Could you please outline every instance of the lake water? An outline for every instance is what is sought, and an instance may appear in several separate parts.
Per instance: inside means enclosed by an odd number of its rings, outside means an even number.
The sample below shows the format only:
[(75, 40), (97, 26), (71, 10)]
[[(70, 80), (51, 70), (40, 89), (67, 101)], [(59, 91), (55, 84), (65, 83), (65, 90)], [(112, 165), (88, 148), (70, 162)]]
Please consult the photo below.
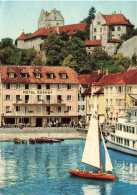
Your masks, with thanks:
[[(137, 157), (127, 155), (110, 150), (109, 152), (114, 169), (114, 173), (118, 176), (116, 181), (105, 181), (90, 179), (78, 178), (69, 174), (69, 170), (75, 169), (77, 167), (84, 168), (85, 165), (80, 162), (83, 151), (85, 140), (66, 140), (60, 143), (33, 144), (35, 145), (27, 144), (15, 144), (12, 142), (0, 142), (0, 194), (13, 195), (118, 195), (127, 195), (125, 194), (133, 195), (137, 195)], [(104, 150), (101, 144), (101, 151), (103, 154), (102, 160), (104, 161)], [(91, 168), (87, 166), (85, 168), (89, 170)]]

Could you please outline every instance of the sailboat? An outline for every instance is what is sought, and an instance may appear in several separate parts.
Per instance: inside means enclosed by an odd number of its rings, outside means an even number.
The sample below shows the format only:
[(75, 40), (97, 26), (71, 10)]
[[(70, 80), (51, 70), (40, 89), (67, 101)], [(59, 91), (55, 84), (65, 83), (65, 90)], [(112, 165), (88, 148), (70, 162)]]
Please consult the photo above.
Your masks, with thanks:
[(105, 152), (105, 173), (102, 169), (101, 161), (100, 144), (100, 140), (99, 125), (97, 109), (97, 101), (95, 100), (94, 108), (93, 112), (89, 126), (89, 129), (87, 135), (85, 146), (81, 162), (97, 168), (99, 169), (98, 172), (86, 171), (80, 170), (78, 169), (69, 171), (70, 174), (81, 177), (86, 178), (100, 179), (107, 180), (116, 180), (116, 175), (115, 175), (111, 173), (113, 168), (112, 165), (105, 143), (102, 133), (101, 134), (104, 148)]

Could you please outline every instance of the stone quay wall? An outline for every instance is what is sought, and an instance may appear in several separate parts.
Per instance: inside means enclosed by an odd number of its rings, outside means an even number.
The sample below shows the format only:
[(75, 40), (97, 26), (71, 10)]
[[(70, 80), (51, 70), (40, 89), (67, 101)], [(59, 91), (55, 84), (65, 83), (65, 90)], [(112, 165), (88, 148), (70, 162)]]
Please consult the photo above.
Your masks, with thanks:
[(22, 128), (24, 129), (16, 128), (0, 128), (0, 141), (13, 141), (15, 137), (25, 140), (29, 141), (29, 138), (39, 138), (43, 137), (52, 138), (71, 139), (86, 139), (87, 131), (86, 129), (79, 129), (67, 127), (45, 127), (47, 128), (40, 127), (32, 128), (28, 127), (30, 128)]

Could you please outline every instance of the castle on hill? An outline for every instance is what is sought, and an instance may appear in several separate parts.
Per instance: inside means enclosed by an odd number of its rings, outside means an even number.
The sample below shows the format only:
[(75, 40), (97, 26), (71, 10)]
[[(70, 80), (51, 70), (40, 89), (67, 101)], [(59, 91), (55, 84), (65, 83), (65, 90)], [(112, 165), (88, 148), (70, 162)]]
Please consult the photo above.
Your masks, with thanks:
[[(115, 54), (117, 51), (120, 40), (121, 35), (124, 34), (129, 34), (132, 30), (134, 26), (123, 14), (117, 14), (116, 12), (110, 15), (103, 15), (103, 14), (99, 12), (96, 16), (94, 20), (91, 21), (90, 30), (90, 40), (86, 40), (84, 43), (87, 53), (91, 54), (94, 48), (97, 47), (101, 47), (111, 55)], [(50, 13), (46, 11), (42, 10), (38, 21), (38, 30), (33, 33), (28, 37), (26, 36), (24, 32), (22, 33), (18, 39), (17, 43), (17, 47), (22, 49), (26, 49), (33, 48), (39, 51), (40, 51), (41, 45), (50, 33), (53, 32), (59, 34), (62, 32), (66, 32), (70, 36), (74, 34), (77, 30), (85, 31), (86, 29), (87, 24), (86, 23), (82, 23), (69, 25), (64, 25), (64, 19), (61, 13), (55, 9), (53, 9)], [(136, 44), (136, 38), (135, 41), (131, 41), (134, 43), (132, 44)], [(135, 54), (134, 50), (132, 53)]]

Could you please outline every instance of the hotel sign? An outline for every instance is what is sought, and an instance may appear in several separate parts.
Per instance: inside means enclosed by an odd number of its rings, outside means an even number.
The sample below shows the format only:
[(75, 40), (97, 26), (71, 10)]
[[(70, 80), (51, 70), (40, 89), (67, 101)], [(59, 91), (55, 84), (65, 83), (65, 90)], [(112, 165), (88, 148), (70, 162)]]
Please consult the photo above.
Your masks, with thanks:
[(54, 94), (53, 91), (39, 90), (34, 90), (36, 91), (30, 90), (23, 90), (22, 96), (23, 95), (53, 95)]

